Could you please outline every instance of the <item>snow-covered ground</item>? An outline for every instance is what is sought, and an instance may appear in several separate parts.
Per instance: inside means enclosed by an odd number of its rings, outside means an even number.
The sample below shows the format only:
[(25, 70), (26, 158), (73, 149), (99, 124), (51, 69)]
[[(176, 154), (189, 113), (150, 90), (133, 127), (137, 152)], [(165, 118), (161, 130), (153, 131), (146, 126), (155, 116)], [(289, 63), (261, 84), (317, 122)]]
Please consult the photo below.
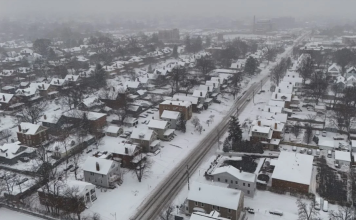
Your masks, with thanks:
[(0, 209), (0, 219), (5, 220), (43, 220), (42, 218), (36, 217), (22, 213), (10, 210), (11, 209), (1, 208)]

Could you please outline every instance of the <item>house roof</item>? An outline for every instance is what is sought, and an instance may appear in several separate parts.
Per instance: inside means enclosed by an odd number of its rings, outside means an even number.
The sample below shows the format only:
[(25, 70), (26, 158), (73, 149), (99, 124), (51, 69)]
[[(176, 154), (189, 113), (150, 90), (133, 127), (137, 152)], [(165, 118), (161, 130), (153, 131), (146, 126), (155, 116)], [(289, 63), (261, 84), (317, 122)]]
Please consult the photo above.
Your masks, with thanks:
[(53, 78), (50, 83), (52, 85), (59, 86), (63, 86), (65, 84), (66, 80), (65, 79)]
[[(76, 190), (72, 192), (75, 193), (78, 195), (83, 195), (88, 191), (86, 190), (91, 190), (97, 188), (92, 183), (76, 180), (66, 179), (65, 181), (61, 181), (54, 183), (54, 181), (52, 181), (48, 183), (51, 187), (49, 188), (53, 189), (53, 185), (55, 184), (57, 188), (56, 192), (53, 192), (53, 194), (65, 196), (66, 192), (68, 192), (72, 193), (71, 189), (72, 190)], [(37, 190), (39, 191), (43, 191), (42, 187)], [(51, 193), (51, 191), (45, 190), (46, 193)]]
[(268, 104), (269, 106), (284, 107), (285, 105), (285, 101), (270, 100), (269, 100)]
[(103, 113), (100, 113), (94, 112), (75, 110), (70, 110), (62, 114), (65, 116), (71, 118), (83, 118), (84, 113), (88, 114), (87, 115), (88, 120), (96, 120), (105, 116), (107, 115)]
[(154, 133), (154, 131), (149, 129), (135, 128), (134, 128), (130, 137), (132, 139), (138, 139), (145, 140), (149, 141)]
[[(101, 146), (101, 150), (104, 151), (108, 151), (109, 153), (113, 153), (121, 155), (126, 155), (133, 156), (138, 150), (138, 146), (134, 144), (122, 143), (118, 143), (120, 144), (105, 144)], [(125, 148), (129, 149), (128, 150), (128, 153), (125, 152)]]
[(272, 93), (271, 99), (273, 100), (280, 101), (291, 101), (292, 97), (292, 94), (288, 93), (290, 94), (286, 93), (279, 93), (276, 92)]
[(219, 214), (218, 212), (214, 210), (215, 211), (213, 211), (209, 214), (204, 213), (200, 212), (196, 212), (192, 213), (191, 218), (190, 216), (190, 220), (229, 220), (229, 219), (221, 217), (218, 216), (220, 216), (220, 212)]
[(341, 72), (341, 68), (335, 63), (334, 63), (328, 68), (328, 72), (335, 73), (340, 73)]
[[(308, 185), (310, 185), (312, 176), (313, 164), (313, 156), (304, 154), (288, 152), (282, 151), (279, 156), (277, 162), (276, 160), (276, 165), (272, 175), (272, 179), (277, 179), (292, 182)], [(273, 180), (272, 183), (273, 185)]]
[(232, 166), (228, 165), (230, 166), (225, 166), (216, 168), (211, 174), (211, 175), (215, 175), (223, 173), (227, 173), (231, 175), (240, 180), (242, 180), (250, 182), (255, 182), (256, 180), (256, 174), (252, 173), (248, 173), (248, 172), (241, 171)]
[(36, 134), (40, 127), (40, 125), (36, 124), (34, 124), (26, 122), (22, 122), (20, 125), (21, 127), (21, 131), (20, 133), (32, 135)]
[(234, 210), (237, 210), (239, 203), (241, 195), (242, 195), (240, 190), (239, 190), (228, 188), (197, 182), (193, 182), (191, 186), (191, 188), (188, 195), (188, 200), (194, 201), (217, 206)]
[(163, 101), (163, 102), (159, 104), (165, 105), (169, 105), (171, 104), (177, 106), (182, 106), (187, 107), (191, 106), (191, 102), (189, 101), (185, 101), (181, 100), (179, 101), (169, 100), (165, 100), (167, 101)]
[(287, 119), (288, 115), (283, 113), (279, 113), (275, 112), (275, 113), (263, 111), (261, 112), (260, 113), (260, 117), (261, 119), (274, 120), (278, 121), (282, 123), (286, 123), (287, 121)]
[(8, 103), (9, 103), (9, 102), (13, 97), (14, 95), (13, 94), (1, 93), (0, 94), (0, 103), (6, 103), (4, 104)]
[(140, 84), (140, 82), (135, 82), (129, 81), (125, 83), (124, 86), (126, 88), (138, 88)]
[(198, 105), (198, 98), (196, 97), (191, 96), (179, 95), (174, 95), (172, 99), (170, 100), (175, 100), (180, 101), (178, 100), (186, 101), (190, 101), (191, 103), (196, 105), (197, 103)]
[(194, 90), (193, 95), (191, 96), (196, 97), (206, 97), (206, 95), (208, 91), (209, 90)]
[(274, 112), (281, 113), (283, 109), (283, 107), (279, 106), (269, 106), (267, 105), (261, 110), (265, 112), (269, 112), (276, 113)]
[(35, 88), (39, 90), (48, 90), (48, 89), (50, 86), (50, 84), (44, 83), (31, 83), (30, 86), (31, 87)]
[[(89, 172), (97, 173), (106, 175), (111, 169), (115, 162), (116, 161), (106, 159), (93, 157), (89, 156), (86, 160), (83, 165), (83, 170)], [(97, 170), (97, 163), (99, 166), (99, 170)]]
[(68, 81), (76, 82), (79, 78), (79, 75), (77, 75), (67, 74), (64, 79)]
[(120, 127), (116, 126), (111, 126), (113, 125), (109, 126), (106, 130), (107, 133), (118, 133), (120, 129)]
[(8, 159), (12, 159), (26, 152), (31, 152), (35, 151), (35, 148), (33, 148), (25, 146), (21, 146), (21, 144), (18, 140), (17, 142), (11, 143), (6, 143), (1, 146), (0, 147), (0, 157), (3, 157)]
[(344, 161), (351, 162), (351, 156), (350, 152), (341, 151), (337, 151), (336, 149), (335, 154), (335, 160), (340, 160)]
[(168, 123), (167, 121), (159, 120), (152, 119), (152, 121), (151, 119), (148, 125), (149, 128), (152, 128), (165, 129)]
[(164, 110), (161, 116), (161, 118), (170, 119), (178, 119), (180, 114), (180, 112), (165, 110)]

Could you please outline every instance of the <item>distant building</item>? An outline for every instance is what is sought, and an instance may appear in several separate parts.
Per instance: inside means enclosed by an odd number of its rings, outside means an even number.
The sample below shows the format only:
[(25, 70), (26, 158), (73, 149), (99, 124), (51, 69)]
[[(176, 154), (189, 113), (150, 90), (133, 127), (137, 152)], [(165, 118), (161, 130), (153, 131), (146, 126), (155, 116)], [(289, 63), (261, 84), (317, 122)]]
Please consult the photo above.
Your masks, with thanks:
[(343, 36), (342, 39), (342, 43), (348, 45), (352, 45), (352, 46), (356, 45), (356, 36)]
[(158, 34), (158, 38), (163, 41), (166, 42), (178, 41), (180, 38), (179, 29), (172, 29), (170, 30), (159, 30)]
[(271, 21), (272, 20), (263, 19), (265, 20), (260, 20), (256, 21), (254, 16), (253, 31), (253, 33), (257, 34), (261, 34), (266, 33), (272, 31), (273, 27), (273, 25)]

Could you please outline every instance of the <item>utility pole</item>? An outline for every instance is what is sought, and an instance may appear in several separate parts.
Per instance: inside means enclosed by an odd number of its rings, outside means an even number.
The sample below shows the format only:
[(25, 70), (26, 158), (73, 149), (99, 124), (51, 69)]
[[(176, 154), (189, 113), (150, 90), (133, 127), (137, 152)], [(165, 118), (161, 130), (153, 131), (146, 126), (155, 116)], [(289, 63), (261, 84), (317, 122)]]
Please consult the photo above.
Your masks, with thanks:
[(186, 170), (187, 175), (188, 185), (188, 190), (190, 190), (189, 177), (189, 168), (187, 163), (187, 172)]
[(261, 83), (261, 91), (262, 89), (262, 80), (260, 81)]

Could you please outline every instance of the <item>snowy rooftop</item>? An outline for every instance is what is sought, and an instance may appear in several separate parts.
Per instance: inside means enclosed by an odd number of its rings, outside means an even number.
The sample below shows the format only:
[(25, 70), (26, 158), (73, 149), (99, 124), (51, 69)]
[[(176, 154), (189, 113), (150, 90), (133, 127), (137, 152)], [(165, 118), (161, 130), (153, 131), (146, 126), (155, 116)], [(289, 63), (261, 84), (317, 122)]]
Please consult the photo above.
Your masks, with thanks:
[(199, 182), (193, 182), (193, 183), (189, 192), (188, 196), (188, 200), (194, 201), (217, 206), (234, 210), (236, 210), (239, 204), (240, 199), (241, 195), (241, 191), (236, 189), (226, 188), (208, 184), (204, 184)]
[(213, 211), (209, 214), (202, 213), (200, 212), (196, 212), (192, 213), (192, 214), (190, 218), (190, 220), (229, 220), (229, 219), (221, 217), (219, 217), (220, 215), (221, 214), (216, 211)]
[(169, 105), (171, 104), (177, 106), (183, 106), (187, 107), (191, 106), (191, 102), (189, 101), (177, 101), (165, 100), (167, 101), (163, 101), (161, 104), (165, 105)]
[(335, 151), (335, 160), (340, 160), (344, 161), (351, 162), (351, 157), (350, 152), (340, 151)]
[(267, 119), (276, 120), (282, 123), (286, 123), (287, 121), (287, 119), (288, 115), (283, 113), (279, 113), (275, 112), (276, 113), (268, 112), (261, 112), (260, 118), (263, 119)]
[(261, 110), (265, 112), (269, 112), (276, 113), (274, 112), (281, 113), (283, 109), (283, 107), (275, 106), (269, 106), (267, 105)]
[[(76, 180), (66, 179), (68, 180), (56, 182), (49, 182), (49, 185), (53, 187), (51, 187), (49, 188), (51, 189), (55, 188), (52, 186), (55, 184), (56, 186), (56, 192), (52, 192), (55, 194), (64, 195), (68, 193), (68, 196), (72, 196), (72, 193), (74, 193), (78, 195), (83, 195), (88, 191), (94, 189), (95, 189), (95, 185), (92, 184), (87, 182)], [(42, 187), (37, 190), (39, 191), (43, 191)], [(47, 190), (44, 191), (48, 192)]]
[(111, 133), (118, 133), (120, 129), (120, 127), (111, 125), (112, 126), (109, 126), (106, 130), (106, 132)]
[(312, 176), (313, 164), (313, 156), (304, 154), (288, 152), (282, 151), (279, 156), (278, 160), (276, 161), (276, 165), (272, 175), (272, 179), (276, 179), (303, 184), (310, 185)]
[(281, 101), (291, 101), (292, 97), (292, 95), (287, 93), (280, 93), (274, 92), (271, 97), (272, 100)]
[(20, 132), (24, 134), (27, 134), (32, 135), (36, 134), (36, 133), (40, 127), (40, 125), (30, 123), (26, 122), (23, 122), (19, 125), (21, 126), (21, 130)]
[(78, 118), (82, 118), (85, 112), (87, 115), (88, 120), (96, 120), (102, 117), (106, 116), (106, 114), (102, 113), (92, 112), (88, 112), (77, 110), (71, 110), (66, 112), (62, 115), (65, 115), (67, 117)]
[(193, 104), (198, 104), (198, 98), (196, 97), (191, 96), (179, 95), (174, 95), (172, 99), (170, 100), (175, 100), (179, 101), (180, 100), (185, 101), (189, 101)]
[[(100, 147), (101, 151), (107, 151), (110, 153), (114, 153), (120, 155), (129, 155), (131, 156), (135, 154), (138, 150), (138, 146), (134, 144), (122, 143), (106, 143), (106, 142)], [(125, 150), (126, 148), (128, 153), (125, 152)], [(106, 140), (109, 138), (105, 139)]]
[[(8, 159), (10, 159), (14, 158), (19, 155), (26, 152), (31, 152), (35, 150), (35, 148), (33, 148), (19, 145), (22, 144), (18, 141), (14, 143), (5, 143), (4, 145), (0, 146), (0, 157), (4, 157)], [(19, 148), (26, 148), (22, 150)]]
[(270, 100), (268, 103), (269, 106), (284, 107), (285, 105), (285, 101), (282, 101)]
[(205, 89), (207, 90), (194, 90), (193, 95), (191, 96), (196, 97), (206, 97), (207, 91), (209, 90)]
[(152, 135), (154, 132), (153, 130), (138, 128), (136, 128), (132, 130), (132, 133), (130, 137), (132, 139), (140, 139), (149, 141), (151, 139)]
[[(99, 158), (93, 157), (87, 157), (87, 158), (83, 165), (83, 170), (85, 171), (102, 174), (108, 174), (108, 173), (115, 162), (116, 161)], [(99, 170), (97, 170), (97, 162), (99, 166)]]
[(13, 94), (1, 93), (0, 94), (0, 103), (7, 103), (12, 99), (14, 95)]
[(152, 121), (151, 119), (148, 125), (149, 128), (152, 128), (165, 129), (168, 123), (167, 121), (163, 121), (157, 120), (152, 119)]
[(178, 118), (180, 114), (180, 112), (165, 110), (164, 110), (161, 116), (161, 118), (168, 119), (178, 119)]
[(256, 180), (256, 175), (252, 173), (249, 173), (241, 171), (232, 166), (222, 166), (224, 167), (219, 167), (214, 170), (211, 174), (212, 175), (220, 174), (223, 173), (227, 173), (237, 178), (237, 179), (246, 181), (251, 182), (255, 182)]

